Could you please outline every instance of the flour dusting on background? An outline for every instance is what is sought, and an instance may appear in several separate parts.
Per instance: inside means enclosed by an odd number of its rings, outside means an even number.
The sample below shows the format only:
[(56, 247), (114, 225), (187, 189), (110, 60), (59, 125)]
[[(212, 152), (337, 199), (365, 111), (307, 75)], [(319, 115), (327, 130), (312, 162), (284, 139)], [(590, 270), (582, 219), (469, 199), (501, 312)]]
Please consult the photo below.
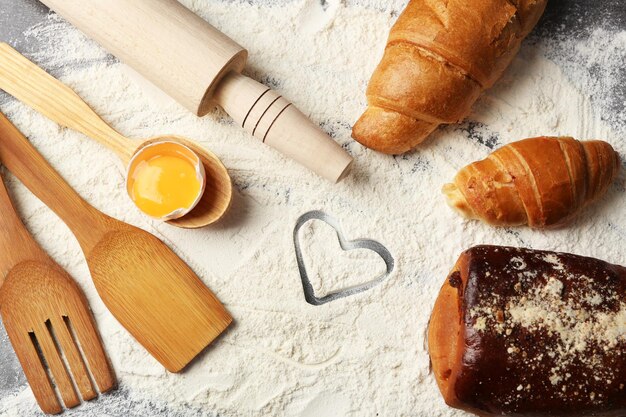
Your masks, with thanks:
[[(132, 339), (103, 306), (91, 282), (78, 245), (65, 226), (10, 176), (9, 186), (26, 224), (48, 252), (76, 278), (88, 297), (122, 388), (86, 406), (115, 416), (131, 400), (138, 415), (157, 408), (166, 415), (249, 416), (256, 415), (345, 416), (410, 415), (463, 416), (467, 414), (445, 407), (431, 375), (423, 335), (440, 285), (461, 251), (472, 245), (486, 243), (571, 252), (624, 264), (622, 249), (626, 241), (626, 204), (623, 174), (605, 198), (591, 206), (567, 229), (542, 232), (525, 228), (499, 229), (462, 219), (447, 207), (439, 189), (464, 165), (486, 156), (492, 148), (533, 135), (571, 135), (580, 139), (601, 138), (611, 142), (623, 158), (626, 154), (626, 139), (613, 133), (608, 124), (618, 121), (603, 107), (592, 108), (591, 99), (574, 88), (558, 66), (545, 57), (555, 53), (549, 44), (525, 45), (504, 78), (477, 103), (468, 123), (439, 129), (419, 150), (396, 158), (369, 151), (350, 139), (350, 127), (365, 107), (365, 86), (381, 56), (387, 33), (405, 1), (372, 2), (370, 7), (342, 1), (278, 1), (269, 5), (198, 0), (188, 0), (184, 3), (251, 51), (247, 73), (288, 97), (355, 157), (354, 173), (338, 185), (332, 185), (250, 137), (219, 111), (199, 119), (152, 87), (56, 16), (28, 32), (45, 46), (31, 58), (77, 91), (104, 119), (126, 136), (141, 138), (167, 133), (192, 137), (217, 154), (227, 166), (235, 184), (233, 206), (222, 223), (200, 230), (181, 230), (153, 222), (140, 215), (124, 193), (123, 169), (113, 154), (75, 132), (63, 129), (22, 105), (11, 100), (0, 107), (81, 195), (106, 213), (146, 229), (165, 239), (219, 297), (235, 318), (235, 324), (181, 375), (169, 374)], [(381, 284), (365, 292), (320, 306), (309, 305), (304, 299), (293, 246), (293, 228), (299, 216), (312, 209), (332, 213), (348, 238), (369, 238), (385, 244), (395, 259), (395, 269)], [(0, 402), (7, 415), (30, 415), (38, 410), (27, 388)], [(580, 51), (603, 63), (602, 48), (583, 44)], [(350, 273), (350, 262), (333, 264), (337, 274)], [(374, 277), (350, 275), (349, 286)], [(616, 41), (599, 37), (594, 41), (606, 45)], [(623, 35), (616, 48), (626, 49)], [(584, 86), (593, 92), (592, 78)]]

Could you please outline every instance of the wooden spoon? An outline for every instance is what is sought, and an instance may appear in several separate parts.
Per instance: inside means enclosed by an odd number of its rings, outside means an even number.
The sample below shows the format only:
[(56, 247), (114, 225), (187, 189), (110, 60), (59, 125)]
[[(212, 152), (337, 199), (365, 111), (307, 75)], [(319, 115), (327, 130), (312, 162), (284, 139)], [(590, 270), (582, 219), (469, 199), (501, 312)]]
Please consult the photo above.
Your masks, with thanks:
[[(81, 396), (83, 400), (91, 400), (97, 396), (98, 390), (102, 393), (109, 391), (117, 384), (105, 353), (85, 296), (72, 278), (45, 253), (33, 239), (16, 214), (0, 177), (0, 281), (0, 313), (8, 335), (40, 408), (46, 413), (56, 414), (64, 410), (61, 401), (69, 408), (79, 405)], [(48, 371), (52, 377), (61, 397), (56, 395)]]
[(232, 318), (213, 294), (184, 262), (162, 242), (148, 232), (119, 221), (103, 214), (79, 197), (7, 118), (0, 113), (0, 161), (65, 222), (77, 238), (84, 253), (96, 288), (104, 303), (121, 324), (160, 362), (171, 372), (178, 372), (223, 331), (231, 323)]
[(71, 89), (50, 75), (5, 43), (0, 43), (0, 88), (62, 126), (74, 129), (99, 142), (115, 152), (126, 167), (134, 155), (138, 153), (144, 146), (160, 141), (180, 142), (190, 148), (200, 157), (206, 171), (206, 186), (203, 196), (195, 208), (184, 216), (167, 222), (173, 225), (184, 228), (198, 228), (214, 223), (222, 217), (229, 207), (232, 196), (232, 187), (231, 180), (226, 169), (217, 156), (197, 144), (183, 137), (171, 135), (152, 138), (139, 143), (120, 134), (106, 123)]

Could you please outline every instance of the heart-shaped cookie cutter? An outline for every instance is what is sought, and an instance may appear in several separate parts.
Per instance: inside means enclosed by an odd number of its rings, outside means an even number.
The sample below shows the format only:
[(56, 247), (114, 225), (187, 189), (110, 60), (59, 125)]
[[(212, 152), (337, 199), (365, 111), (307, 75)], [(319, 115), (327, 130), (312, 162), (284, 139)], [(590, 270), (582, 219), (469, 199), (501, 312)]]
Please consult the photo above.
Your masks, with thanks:
[[(344, 236), (338, 221), (330, 215), (318, 210), (314, 210), (301, 215), (298, 219), (294, 228), (293, 237), (296, 257), (303, 288), (305, 299), (308, 303), (317, 306), (366, 291), (376, 286), (382, 282), (390, 275), (394, 268), (395, 262), (393, 257), (387, 248), (379, 242), (368, 239), (363, 239), (347, 240)], [(317, 297), (314, 290), (307, 273), (303, 257), (298, 234), (302, 226), (312, 220), (320, 220), (331, 226), (336, 232), (342, 250), (347, 251), (357, 249), (368, 249), (378, 254), (384, 260), (387, 271), (374, 279), (364, 283), (344, 289), (329, 293), (323, 297)]]

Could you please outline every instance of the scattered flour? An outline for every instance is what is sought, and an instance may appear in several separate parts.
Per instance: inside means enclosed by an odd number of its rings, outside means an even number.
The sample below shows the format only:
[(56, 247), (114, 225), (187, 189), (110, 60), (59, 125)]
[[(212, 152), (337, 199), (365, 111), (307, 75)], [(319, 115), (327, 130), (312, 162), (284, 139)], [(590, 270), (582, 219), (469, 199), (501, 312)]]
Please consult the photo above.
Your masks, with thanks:
[[(589, 342), (593, 341), (602, 346), (606, 345), (608, 349), (614, 349), (620, 343), (626, 342), (626, 302), (621, 302), (621, 308), (613, 312), (600, 312), (592, 313), (588, 307), (583, 305), (588, 301), (583, 294), (577, 298), (581, 301), (577, 301), (571, 297), (566, 301), (563, 300), (564, 283), (559, 279), (551, 276), (545, 285), (537, 289), (529, 295), (525, 295), (518, 300), (513, 300), (505, 313), (509, 318), (513, 326), (518, 325), (530, 329), (544, 329), (559, 336), (560, 344), (555, 350), (562, 350), (564, 354), (577, 353), (585, 350)], [(600, 299), (596, 306), (603, 301), (600, 295), (595, 292), (594, 296)], [(579, 277), (581, 287), (585, 277)]]
[[(25, 221), (47, 251), (77, 279), (87, 295), (120, 382), (120, 391), (83, 407), (116, 415), (126, 407), (137, 407), (127, 415), (156, 414), (147, 404), (164, 403), (158, 412), (177, 417), (193, 410), (199, 415), (373, 416), (377, 415), (460, 416), (466, 414), (445, 407), (431, 375), (424, 337), (432, 304), (450, 268), (463, 249), (481, 243), (522, 246), (579, 253), (621, 263), (626, 239), (626, 205), (623, 176), (604, 199), (588, 208), (568, 229), (540, 232), (527, 229), (498, 229), (460, 218), (446, 206), (439, 189), (464, 165), (485, 157), (492, 147), (536, 134), (559, 134), (606, 139), (626, 156), (626, 140), (615, 136), (588, 100), (544, 54), (541, 46), (526, 45), (502, 80), (478, 102), (468, 123), (439, 129), (423, 147), (404, 156), (390, 157), (367, 150), (350, 139), (350, 128), (365, 106), (365, 86), (383, 51), (388, 30), (405, 1), (354, 2), (301, 0), (268, 2), (184, 0), (187, 5), (250, 50), (249, 74), (283, 93), (342, 144), (357, 160), (352, 176), (333, 186), (251, 138), (219, 111), (199, 119), (162, 94), (137, 82), (137, 76), (57, 17), (52, 17), (29, 32), (43, 47), (30, 57), (72, 87), (107, 121), (126, 136), (143, 138), (168, 132), (194, 138), (220, 156), (230, 172), (236, 188), (232, 209), (222, 223), (202, 230), (185, 231), (152, 222), (138, 213), (124, 194), (122, 167), (112, 153), (74, 132), (63, 129), (15, 101), (5, 101), (0, 107), (84, 198), (108, 214), (147, 229), (164, 239), (192, 266), (232, 313), (236, 323), (182, 375), (169, 374), (136, 343), (106, 310), (96, 294), (78, 246), (66, 226), (9, 175), (9, 187)], [(310, 210), (323, 210), (340, 220), (347, 236), (367, 237), (383, 243), (394, 256), (397, 265), (388, 279), (369, 291), (316, 307), (304, 302), (291, 236), (297, 217)], [(0, 415), (34, 415), (37, 408), (27, 388), (0, 400)], [(601, 47), (586, 46), (600, 53)]]

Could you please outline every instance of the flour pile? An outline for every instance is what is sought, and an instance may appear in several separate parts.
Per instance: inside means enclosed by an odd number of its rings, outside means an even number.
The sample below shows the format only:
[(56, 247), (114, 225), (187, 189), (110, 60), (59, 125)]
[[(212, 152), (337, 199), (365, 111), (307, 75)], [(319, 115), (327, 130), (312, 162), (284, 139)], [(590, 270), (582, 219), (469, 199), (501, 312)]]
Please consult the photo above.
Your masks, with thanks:
[[(533, 135), (571, 135), (581, 139), (602, 138), (611, 142), (622, 156), (626, 155), (626, 145), (593, 110), (588, 96), (573, 87), (559, 67), (545, 57), (544, 45), (526, 45), (502, 80), (479, 101), (467, 124), (440, 129), (421, 149), (400, 157), (382, 156), (350, 140), (350, 128), (365, 106), (364, 89), (381, 56), (388, 30), (405, 3), (399, 0), (355, 2), (304, 0), (269, 2), (186, 0), (185, 4), (250, 50), (248, 74), (276, 89), (317, 122), (356, 158), (353, 174), (337, 186), (328, 183), (245, 134), (218, 110), (200, 120), (151, 86), (54, 15), (28, 33), (43, 45), (31, 58), (77, 91), (106, 121), (127, 136), (141, 138), (168, 133), (191, 137), (216, 153), (227, 166), (236, 186), (232, 209), (222, 223), (201, 230), (185, 231), (149, 221), (134, 208), (124, 192), (123, 170), (112, 153), (75, 132), (63, 129), (14, 100), (0, 107), (81, 195), (106, 213), (156, 233), (181, 255), (225, 304), (236, 323), (182, 375), (169, 374), (143, 350), (111, 316), (98, 297), (77, 244), (65, 225), (10, 176), (8, 184), (28, 227), (51, 255), (75, 277), (87, 294), (122, 389), (91, 404), (88, 409), (112, 415), (208, 415), (241, 416), (264, 415), (309, 416), (461, 416), (466, 414), (446, 408), (430, 375), (424, 336), (431, 308), (441, 284), (460, 252), (473, 244), (487, 243), (571, 252), (624, 263), (622, 248), (626, 243), (626, 204), (623, 175), (605, 198), (589, 208), (567, 229), (545, 232), (517, 229), (497, 229), (475, 222), (464, 221), (447, 207), (439, 189), (465, 164), (485, 157), (493, 147)], [(365, 292), (318, 306), (305, 303), (293, 246), (293, 228), (300, 214), (317, 209), (336, 217), (348, 239), (369, 238), (384, 244), (395, 258), (395, 269), (381, 284)], [(332, 233), (312, 233), (308, 238), (323, 238), (306, 249), (335, 251), (307, 255), (311, 269), (325, 270), (332, 261), (332, 277), (346, 277), (347, 287), (375, 279), (379, 266), (354, 268), (353, 259), (343, 257)], [(38, 410), (28, 389), (24, 388), (13, 396), (0, 400), (0, 416), (31, 415)], [(317, 285), (322, 293), (342, 284), (337, 280)]]

